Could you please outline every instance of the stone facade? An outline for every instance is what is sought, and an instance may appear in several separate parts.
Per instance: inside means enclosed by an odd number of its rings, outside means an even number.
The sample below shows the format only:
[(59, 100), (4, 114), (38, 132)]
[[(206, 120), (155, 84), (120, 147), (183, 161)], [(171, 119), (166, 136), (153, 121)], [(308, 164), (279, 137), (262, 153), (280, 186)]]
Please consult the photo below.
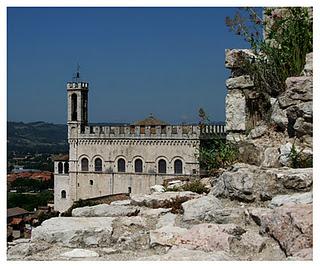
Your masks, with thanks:
[(150, 192), (150, 186), (162, 184), (164, 180), (182, 176), (193, 177), (199, 175), (199, 166), (197, 155), (199, 149), (201, 136), (212, 133), (224, 135), (224, 125), (212, 125), (201, 128), (197, 125), (168, 125), (152, 116), (135, 124), (118, 126), (88, 126), (88, 82), (67, 82), (68, 104), (68, 127), (69, 159), (56, 159), (55, 164), (55, 211), (65, 211), (72, 205), (74, 201), (119, 193), (146, 194)]

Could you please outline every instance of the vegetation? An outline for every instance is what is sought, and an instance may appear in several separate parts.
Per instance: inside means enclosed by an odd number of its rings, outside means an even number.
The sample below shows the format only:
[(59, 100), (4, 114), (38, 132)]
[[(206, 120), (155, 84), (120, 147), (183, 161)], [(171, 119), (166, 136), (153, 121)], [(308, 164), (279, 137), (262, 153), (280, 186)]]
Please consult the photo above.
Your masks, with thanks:
[(171, 191), (175, 192), (180, 191), (189, 191), (194, 192), (200, 194), (209, 192), (209, 189), (202, 183), (200, 179), (197, 179), (182, 185), (178, 187), (179, 186), (175, 186), (169, 189), (167, 185), (163, 186), (165, 187), (165, 191)]
[(238, 150), (236, 146), (228, 141), (222, 140), (218, 138), (213, 138), (207, 141), (203, 141), (199, 151), (199, 156), (198, 156), (201, 168), (206, 170), (210, 173), (214, 173), (214, 170), (220, 168), (225, 168), (235, 163), (238, 157)]
[(9, 208), (16, 207), (20, 207), (25, 209), (29, 211), (32, 211), (39, 206), (46, 206), (48, 202), (49, 201), (53, 200), (53, 192), (49, 191), (44, 191), (40, 193), (31, 194), (33, 193), (26, 194), (18, 193), (7, 193), (7, 207)]
[[(257, 56), (246, 63), (244, 67), (245, 72), (250, 74), (254, 78), (255, 86), (259, 88), (262, 93), (267, 93), (271, 95), (276, 95), (285, 90), (285, 81), (287, 77), (299, 75), (304, 68), (306, 54), (313, 50), (313, 41), (312, 22), (309, 17), (307, 8), (303, 7), (288, 7), (282, 13), (271, 8), (265, 10), (265, 15), (272, 19), (271, 26), (259, 16), (257, 10), (250, 8), (244, 8), (237, 12), (234, 18), (226, 17), (226, 23), (230, 30), (243, 37), (248, 42)], [(266, 38), (263, 37), (262, 32), (264, 26), (266, 30)]]
[(291, 150), (289, 154), (290, 164), (291, 167), (294, 168), (306, 168), (313, 167), (313, 160), (312, 156), (308, 156), (304, 154), (303, 153), (303, 149), (299, 151), (298, 152), (294, 143), (291, 148)]
[(7, 137), (8, 153), (14, 152), (19, 154), (20, 153), (24, 154), (29, 153), (35, 154), (36, 153), (62, 153), (68, 151), (67, 134), (67, 126), (64, 124), (54, 124), (43, 122), (34, 122), (30, 123), (16, 122), (7, 122)]
[(30, 191), (37, 192), (42, 191), (51, 188), (52, 190), (54, 186), (54, 182), (53, 178), (50, 180), (46, 181), (42, 181), (33, 179), (25, 178), (19, 178), (14, 181), (11, 184), (10, 188), (13, 189), (18, 190), (16, 191), (20, 193), (27, 192), (32, 192)]

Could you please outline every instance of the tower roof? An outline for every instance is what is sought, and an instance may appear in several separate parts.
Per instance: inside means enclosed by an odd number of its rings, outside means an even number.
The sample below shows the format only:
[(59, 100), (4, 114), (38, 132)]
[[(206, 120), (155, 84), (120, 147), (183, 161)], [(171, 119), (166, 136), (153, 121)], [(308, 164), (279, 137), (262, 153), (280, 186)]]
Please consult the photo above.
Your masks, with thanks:
[(150, 116), (142, 120), (137, 121), (132, 124), (138, 126), (144, 125), (142, 126), (152, 126), (150, 125), (154, 126), (163, 125), (163, 126), (165, 125), (169, 125), (169, 124), (165, 122), (154, 117), (153, 114), (150, 114)]

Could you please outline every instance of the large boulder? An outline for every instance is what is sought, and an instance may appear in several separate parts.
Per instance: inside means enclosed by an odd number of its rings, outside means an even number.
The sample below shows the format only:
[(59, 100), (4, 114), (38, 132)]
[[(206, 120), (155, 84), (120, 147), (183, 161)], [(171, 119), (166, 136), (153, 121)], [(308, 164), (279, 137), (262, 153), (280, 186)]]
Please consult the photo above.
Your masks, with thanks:
[(261, 228), (261, 232), (265, 233), (269, 235), (275, 239), (280, 245), (282, 249), (287, 256), (291, 256), (303, 249), (313, 247), (313, 232), (312, 209), (312, 204), (287, 204), (280, 207), (274, 209), (270, 212), (265, 213), (259, 217), (260, 224)]
[(150, 230), (150, 247), (161, 246), (166, 246), (164, 247), (171, 246), (177, 244), (177, 238), (182, 235), (188, 231), (187, 229), (175, 226), (170, 225), (168, 226), (164, 226), (158, 229), (152, 230)]
[(50, 243), (55, 243), (70, 247), (77, 247), (84, 246), (88, 247), (109, 245), (113, 229), (112, 225), (114, 218), (108, 217), (97, 217), (93, 218), (75, 217), (59, 217), (57, 218), (52, 218), (43, 222), (39, 227), (33, 229), (32, 234), (31, 241), (35, 243), (43, 241)]
[(238, 163), (230, 170), (225, 172), (216, 180), (210, 193), (217, 197), (224, 197), (237, 200), (243, 202), (253, 202), (259, 199), (262, 201), (270, 200), (274, 195), (285, 194), (289, 194), (293, 192), (310, 191), (312, 184), (312, 168), (303, 168), (299, 169), (285, 168), (276, 168), (262, 169), (256, 166)]
[(76, 208), (72, 210), (72, 216), (75, 217), (110, 217), (129, 216), (134, 216), (138, 214), (139, 212), (139, 208), (130, 206), (116, 205), (101, 204), (99, 205), (82, 207), (80, 208)]
[(132, 205), (149, 207), (152, 208), (169, 208), (174, 205), (178, 203), (182, 203), (191, 199), (193, 199), (199, 197), (199, 194), (193, 192), (187, 191), (183, 191), (181, 192), (169, 192), (159, 193), (157, 192), (150, 195), (133, 195), (131, 198), (131, 203)]
[(227, 223), (241, 224), (246, 221), (246, 219), (245, 208), (237, 207), (236, 208), (226, 207), (228, 208), (209, 210), (211, 211), (207, 212), (204, 218), (204, 221), (209, 222), (220, 224), (229, 224)]
[(209, 196), (204, 196), (196, 199), (190, 200), (182, 204), (183, 210), (184, 211), (183, 218), (184, 221), (200, 221), (204, 219), (206, 215), (207, 212), (218, 209), (222, 209), (222, 205), (220, 201), (215, 197), (212, 195), (207, 195)]
[(150, 187), (150, 191), (151, 193), (158, 192), (164, 192), (165, 190), (164, 186), (160, 185), (155, 185)]
[(230, 242), (234, 239), (238, 239), (242, 234), (246, 232), (245, 230), (238, 226), (233, 224), (212, 224), (204, 223), (202, 224), (194, 225), (186, 232), (178, 236), (178, 237), (175, 241), (176, 245), (179, 245), (179, 247), (183, 247), (191, 249), (198, 249), (206, 251), (224, 251), (228, 252), (230, 249)]
[(271, 208), (279, 207), (289, 203), (300, 204), (311, 204), (313, 201), (313, 196), (312, 192), (308, 192), (306, 193), (298, 193), (290, 195), (278, 195), (272, 198), (272, 199), (268, 206)]

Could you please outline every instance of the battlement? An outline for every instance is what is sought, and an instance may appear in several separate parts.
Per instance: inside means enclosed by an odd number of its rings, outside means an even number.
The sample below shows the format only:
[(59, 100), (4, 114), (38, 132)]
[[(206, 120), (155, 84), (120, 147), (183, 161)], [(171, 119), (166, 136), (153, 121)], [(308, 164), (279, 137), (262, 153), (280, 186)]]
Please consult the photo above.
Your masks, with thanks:
[(67, 85), (67, 90), (76, 90), (80, 89), (84, 90), (88, 90), (89, 84), (86, 82), (68, 82)]
[(78, 128), (78, 138), (108, 138), (119, 139), (123, 138), (140, 139), (146, 138), (167, 139), (200, 139), (200, 137), (206, 137), (212, 134), (217, 134), (218, 136), (225, 137), (225, 125), (208, 125), (201, 127), (197, 125), (180, 125), (158, 126), (139, 126), (131, 125), (129, 126), (86, 126)]

